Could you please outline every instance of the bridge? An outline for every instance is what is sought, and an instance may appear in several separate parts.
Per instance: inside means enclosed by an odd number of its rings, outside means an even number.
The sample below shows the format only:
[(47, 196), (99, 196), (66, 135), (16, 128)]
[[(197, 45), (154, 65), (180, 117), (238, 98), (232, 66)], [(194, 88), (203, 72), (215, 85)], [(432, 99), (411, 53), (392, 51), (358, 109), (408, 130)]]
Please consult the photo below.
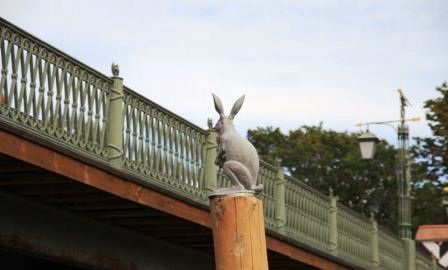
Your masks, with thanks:
[[(15, 265), (41, 263), (66, 265), (67, 269), (214, 269), (213, 245), (207, 195), (214, 187), (229, 185), (228, 180), (219, 172), (214, 164), (217, 146), (216, 134), (210, 129), (203, 129), (146, 98), (124, 85), (116, 69), (111, 77), (102, 74), (0, 17), (0, 216), (0, 258), (4, 261), (12, 260)], [(261, 169), (258, 181), (266, 187), (260, 197), (263, 201), (269, 265), (271, 269), (407, 269), (408, 265), (415, 265), (416, 270), (437, 269), (428, 255), (419, 250), (412, 256), (405, 254), (402, 239), (380, 227), (373, 218), (367, 219), (338, 202), (335, 195), (324, 195), (296, 179), (283, 173), (282, 169), (260, 160)]]

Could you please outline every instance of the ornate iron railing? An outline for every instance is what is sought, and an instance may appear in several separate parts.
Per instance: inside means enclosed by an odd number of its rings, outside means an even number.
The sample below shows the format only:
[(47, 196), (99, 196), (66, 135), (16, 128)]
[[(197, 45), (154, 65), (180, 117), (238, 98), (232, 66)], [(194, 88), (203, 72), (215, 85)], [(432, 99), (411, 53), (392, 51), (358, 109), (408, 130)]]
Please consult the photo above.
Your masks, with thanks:
[[(137, 176), (145, 182), (175, 193), (179, 198), (208, 206), (207, 195), (215, 186), (230, 186), (229, 180), (214, 166), (217, 146), (216, 134), (200, 128), (122, 85), (117, 73), (110, 78), (98, 72), (6, 21), (0, 18), (0, 124), (2, 128), (11, 128), (23, 134), (31, 135), (52, 146), (77, 155), (85, 160), (99, 162), (104, 166), (111, 166)], [(295, 178), (284, 175), (283, 170), (260, 160), (260, 170), (258, 182), (264, 185), (264, 191), (260, 196), (263, 202), (267, 230), (282, 235), (290, 241), (320, 252), (331, 258), (338, 258), (362, 268), (402, 269), (406, 261), (403, 241), (396, 236), (375, 228), (376, 224), (336, 202), (336, 197), (323, 195)], [(429, 269), (431, 260), (417, 251), (416, 262), (417, 269)]]
[(361, 265), (367, 268), (370, 264), (372, 259), (372, 246), (371, 242), (372, 234), (372, 226), (369, 221), (353, 211), (342, 205), (338, 205), (338, 222), (337, 226), (338, 232), (338, 251), (341, 257), (351, 260), (356, 260), (357, 264)]
[(286, 211), (286, 234), (296, 240), (303, 243), (323, 251), (329, 251), (328, 238), (328, 231), (329, 227), (328, 220), (328, 213), (330, 205), (329, 198), (306, 185), (302, 182), (292, 177), (286, 176), (286, 193), (285, 197)]
[(402, 241), (394, 235), (391, 234), (383, 230), (379, 230), (379, 240), (380, 260), (386, 269), (403, 269), (405, 256), (404, 253), (404, 245)]
[(40, 40), (19, 29), (6, 21), (0, 20), (0, 49), (1, 61), (0, 98), (1, 103), (0, 116), (4, 119), (15, 125), (25, 126), (31, 131), (62, 143), (75, 149), (87, 152), (101, 158), (107, 158), (106, 133), (110, 87), (111, 79), (99, 73)]
[(123, 165), (127, 168), (154, 180), (168, 185), (172, 188), (206, 200), (206, 194), (202, 188), (204, 176), (204, 164), (206, 149), (206, 142), (207, 132), (194, 125), (125, 87), (124, 92), (124, 110), (123, 151), (124, 155)]
[(268, 163), (264, 162), (265, 161), (260, 161), (260, 169), (259, 173), (258, 182), (259, 183), (263, 184), (264, 188), (264, 192), (260, 196), (263, 202), (264, 213), (265, 221), (266, 226), (271, 229), (276, 227), (275, 212), (275, 183), (278, 169)]

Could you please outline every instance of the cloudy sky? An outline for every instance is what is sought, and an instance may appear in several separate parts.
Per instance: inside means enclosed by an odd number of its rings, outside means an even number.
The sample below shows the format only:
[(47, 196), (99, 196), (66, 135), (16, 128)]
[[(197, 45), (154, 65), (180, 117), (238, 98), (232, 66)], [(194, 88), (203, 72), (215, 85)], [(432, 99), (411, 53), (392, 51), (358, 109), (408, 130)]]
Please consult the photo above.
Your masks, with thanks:
[[(0, 16), (6, 19), (105, 74), (110, 74), (110, 63), (117, 61), (127, 86), (204, 128), (208, 116), (216, 119), (210, 93), (215, 93), (222, 98), (228, 112), (234, 100), (246, 93), (246, 103), (235, 121), (241, 134), (258, 126), (278, 126), (284, 131), (304, 125), (315, 125), (323, 122), (324, 127), (339, 131), (357, 131), (355, 124), (361, 121), (393, 120), (399, 117), (398, 87), (402, 87), (413, 106), (408, 109), (408, 116), (424, 116), (423, 101), (438, 96), (435, 87), (448, 79), (448, 2), (444, 0), (368, 1), (205, 1), (94, 1), (88, 0), (66, 1), (49, 1), (0, 0)], [(425, 121), (411, 124), (411, 136), (427, 136), (431, 134)], [(395, 135), (391, 129), (379, 126), (370, 128), (374, 133), (395, 143)]]

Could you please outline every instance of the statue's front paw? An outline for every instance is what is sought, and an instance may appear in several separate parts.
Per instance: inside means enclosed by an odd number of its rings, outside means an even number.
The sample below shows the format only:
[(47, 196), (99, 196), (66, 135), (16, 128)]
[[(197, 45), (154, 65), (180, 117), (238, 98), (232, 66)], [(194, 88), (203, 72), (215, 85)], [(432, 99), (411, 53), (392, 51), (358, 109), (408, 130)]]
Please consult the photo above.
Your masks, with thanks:
[(251, 190), (255, 192), (257, 194), (263, 191), (264, 186), (262, 185), (264, 184), (261, 184), (257, 185), (253, 185), (251, 188)]

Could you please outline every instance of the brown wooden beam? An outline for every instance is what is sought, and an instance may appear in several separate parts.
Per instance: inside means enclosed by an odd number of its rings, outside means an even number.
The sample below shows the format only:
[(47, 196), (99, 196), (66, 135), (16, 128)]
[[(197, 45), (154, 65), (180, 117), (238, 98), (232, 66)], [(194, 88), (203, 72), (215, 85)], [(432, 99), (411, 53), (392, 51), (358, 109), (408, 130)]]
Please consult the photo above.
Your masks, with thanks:
[(277, 239), (271, 236), (267, 235), (266, 237), (267, 245), (268, 249), (284, 255), (294, 260), (302, 262), (313, 266), (321, 269), (332, 270), (347, 270), (352, 268), (344, 266), (332, 261), (328, 260), (317, 255), (300, 248), (293, 245)]

